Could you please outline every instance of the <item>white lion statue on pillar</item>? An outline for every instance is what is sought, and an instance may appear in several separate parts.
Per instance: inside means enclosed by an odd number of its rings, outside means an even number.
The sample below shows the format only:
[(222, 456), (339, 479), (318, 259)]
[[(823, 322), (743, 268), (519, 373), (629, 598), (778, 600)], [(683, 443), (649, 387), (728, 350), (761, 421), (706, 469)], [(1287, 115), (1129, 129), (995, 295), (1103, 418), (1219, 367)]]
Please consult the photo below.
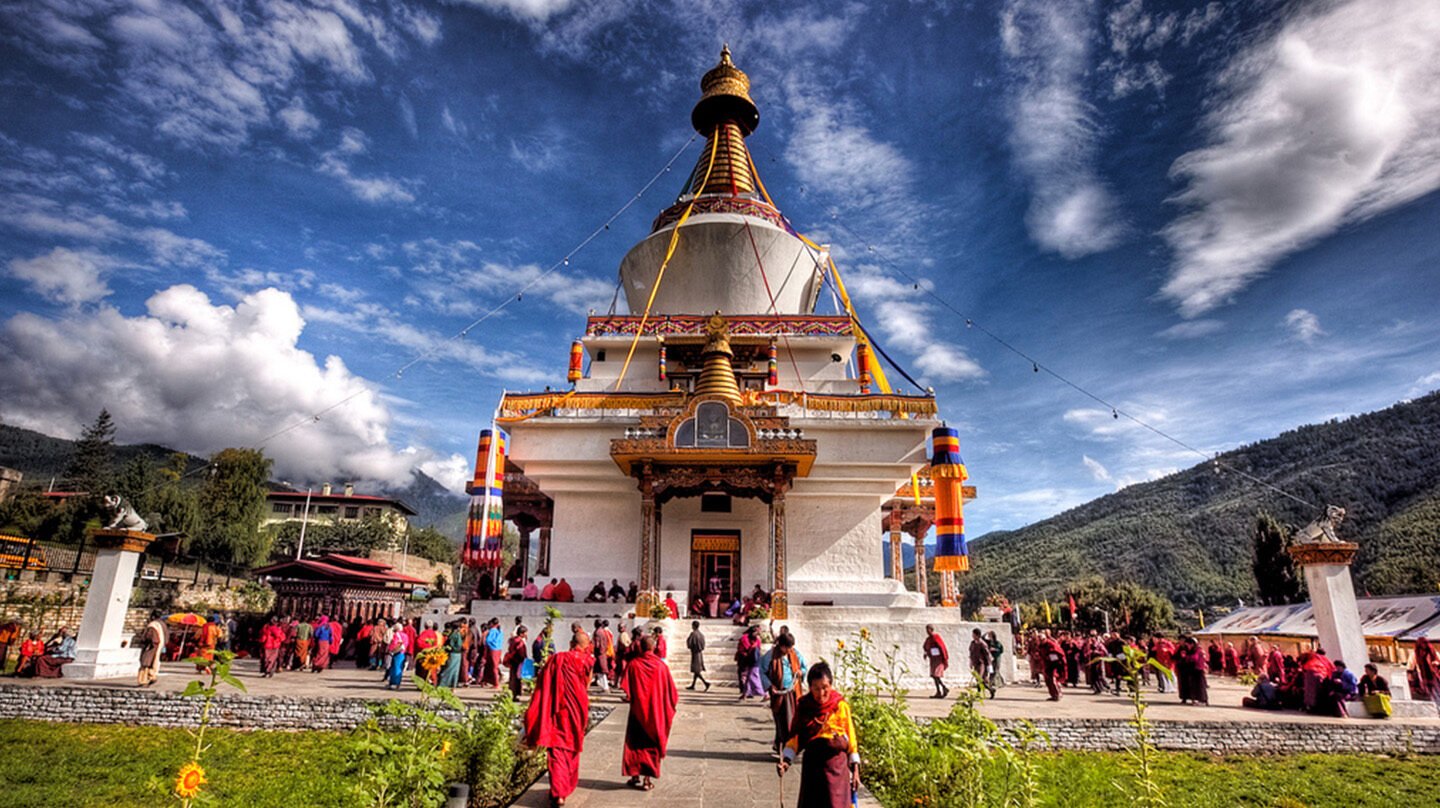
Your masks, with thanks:
[(112, 521), (106, 526), (106, 530), (122, 530), (138, 532), (144, 532), (148, 526), (128, 502), (118, 495), (106, 495), (104, 499), (104, 504), (112, 513)]
[(1338, 535), (1337, 529), (1345, 517), (1346, 513), (1345, 509), (1334, 505), (1328, 505), (1324, 516), (1313, 521), (1294, 535), (1293, 544), (1317, 544), (1344, 543)]

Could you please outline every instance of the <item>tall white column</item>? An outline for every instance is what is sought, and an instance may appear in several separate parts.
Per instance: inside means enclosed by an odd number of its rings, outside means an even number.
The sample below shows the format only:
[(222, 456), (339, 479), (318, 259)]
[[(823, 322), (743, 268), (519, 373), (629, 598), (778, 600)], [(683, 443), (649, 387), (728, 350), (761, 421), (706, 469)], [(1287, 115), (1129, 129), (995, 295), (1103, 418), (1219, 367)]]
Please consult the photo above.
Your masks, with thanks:
[(1354, 591), (1350, 567), (1359, 545), (1333, 542), (1297, 544), (1290, 547), (1289, 552), (1297, 565), (1303, 569), (1312, 605), (1320, 646), (1331, 660), (1343, 660), (1350, 670), (1360, 673), (1369, 658)]
[(98, 549), (82, 619), (77, 636), (75, 660), (61, 669), (65, 679), (109, 679), (136, 675), (139, 665), (139, 649), (131, 646), (124, 635), (124, 625), (140, 554), (154, 538), (153, 534), (120, 530), (94, 531), (93, 538)]

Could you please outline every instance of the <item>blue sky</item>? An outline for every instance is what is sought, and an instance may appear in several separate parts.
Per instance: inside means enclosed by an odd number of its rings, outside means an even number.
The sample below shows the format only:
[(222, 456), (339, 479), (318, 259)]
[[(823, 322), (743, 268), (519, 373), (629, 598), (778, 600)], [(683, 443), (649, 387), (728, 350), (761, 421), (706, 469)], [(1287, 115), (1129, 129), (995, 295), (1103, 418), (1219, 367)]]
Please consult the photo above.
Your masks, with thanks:
[[(0, 419), (71, 436), (104, 405), (116, 415), (122, 441), (156, 441), (196, 452), (263, 442), (282, 479), (401, 481), (417, 466), (452, 484), (468, 476), (475, 438), (503, 390), (563, 386), (566, 349), (589, 308), (609, 308), (619, 259), (677, 193), (700, 148), (691, 142), (672, 171), (565, 267), (539, 277), (642, 187), (691, 138), (688, 113), (723, 41), (751, 77), (762, 124), (749, 143), (771, 194), (797, 227), (832, 245), (864, 319), (895, 358), (939, 393), (982, 495), (968, 511), (973, 534), (1022, 524), (1199, 460), (1039, 373), (937, 303), (933, 294), (1082, 385), (1205, 451), (1225, 449), (1304, 423), (1371, 410), (1440, 386), (1440, 196), (1440, 6), (1419, 2), (1187, 3), (1016, 0), (964, 3), (712, 3), (533, 0), (413, 2), (6, 2), (0, 20), (0, 362)], [(534, 280), (525, 296), (456, 341), (449, 337)]]

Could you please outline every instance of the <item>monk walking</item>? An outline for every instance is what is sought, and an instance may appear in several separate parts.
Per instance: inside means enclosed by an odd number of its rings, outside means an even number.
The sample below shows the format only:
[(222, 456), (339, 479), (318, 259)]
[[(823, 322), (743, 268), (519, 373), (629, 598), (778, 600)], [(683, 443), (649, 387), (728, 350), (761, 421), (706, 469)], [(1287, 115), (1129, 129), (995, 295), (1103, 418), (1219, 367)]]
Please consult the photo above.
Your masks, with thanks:
[(622, 761), (622, 773), (630, 777), (627, 785), (647, 791), (654, 789), (652, 778), (660, 776), (661, 762), (665, 754), (678, 700), (678, 693), (668, 665), (654, 654), (655, 640), (648, 636), (641, 639), (641, 653), (628, 664), (622, 686), (630, 705)]
[(949, 688), (943, 681), (949, 662), (949, 653), (943, 639), (933, 625), (925, 626), (927, 636), (921, 648), (929, 663), (929, 672), (937, 690), (932, 698), (942, 699), (948, 696)]
[(798, 808), (843, 808), (852, 805), (852, 798), (860, 784), (860, 761), (856, 736), (849, 705), (835, 687), (829, 666), (823, 661), (813, 666), (807, 674), (808, 693), (799, 699), (790, 737), (783, 749), (777, 768), (782, 778), (798, 754), (804, 754)]
[(564, 805), (577, 786), (579, 763), (589, 716), (588, 688), (591, 678), (594, 660), (588, 635), (581, 631), (572, 636), (569, 650), (551, 654), (539, 672), (534, 693), (525, 716), (525, 743), (532, 747), (544, 747), (547, 751), (552, 806)]

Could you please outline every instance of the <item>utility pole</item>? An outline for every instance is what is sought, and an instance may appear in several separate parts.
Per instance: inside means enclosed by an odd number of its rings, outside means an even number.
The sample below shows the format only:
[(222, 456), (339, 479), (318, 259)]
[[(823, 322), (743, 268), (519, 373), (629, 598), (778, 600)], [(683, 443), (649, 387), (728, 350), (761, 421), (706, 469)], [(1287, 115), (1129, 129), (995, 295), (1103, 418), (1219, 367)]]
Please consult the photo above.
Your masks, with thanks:
[(299, 538), (297, 543), (296, 560), (300, 560), (302, 558), (304, 542), (310, 509), (312, 489), (307, 486), (306, 496), (302, 518), (302, 525)]

